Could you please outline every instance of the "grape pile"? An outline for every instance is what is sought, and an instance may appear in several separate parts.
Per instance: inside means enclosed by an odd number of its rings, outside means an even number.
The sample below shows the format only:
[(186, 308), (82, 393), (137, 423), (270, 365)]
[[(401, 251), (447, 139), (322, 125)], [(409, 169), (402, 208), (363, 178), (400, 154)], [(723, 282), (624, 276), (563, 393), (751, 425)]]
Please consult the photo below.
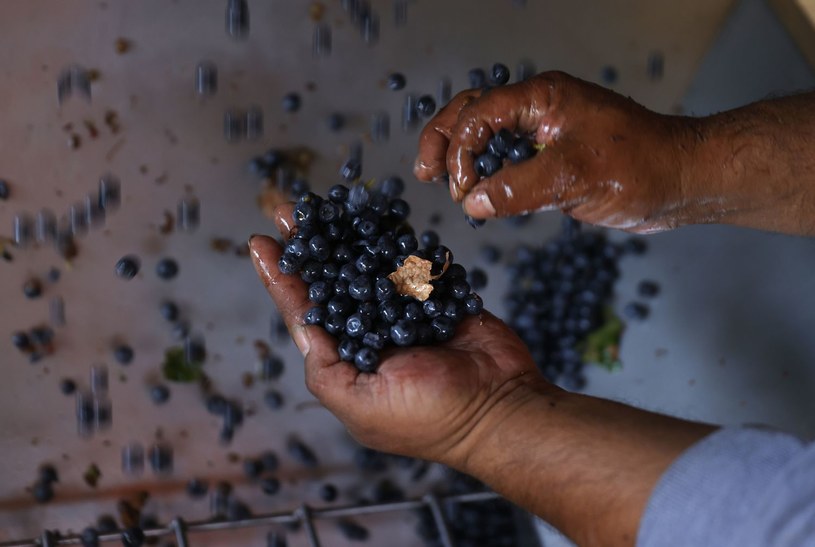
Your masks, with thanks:
[[(309, 192), (299, 198), (292, 213), (296, 228), (286, 243), (279, 264), (280, 271), (289, 275), (299, 274), (308, 285), (308, 299), (315, 304), (304, 316), (305, 324), (321, 326), (338, 339), (338, 352), (341, 359), (353, 363), (362, 372), (374, 372), (379, 364), (379, 352), (389, 346), (406, 346), (423, 345), (450, 340), (458, 323), (468, 314), (478, 315), (483, 307), (480, 297), (471, 291), (465, 268), (452, 262), (453, 253), (440, 243), (437, 233), (428, 231), (421, 235), (421, 245), (407, 221), (411, 207), (400, 197), (402, 185), (390, 183), (386, 180), (375, 191), (358, 184), (350, 188), (339, 184), (330, 188), (327, 200)], [(432, 263), (432, 291), (426, 301), (398, 293), (396, 284), (387, 276), (402, 267), (410, 255)]]
[(560, 235), (541, 248), (520, 247), (516, 254), (516, 259), (509, 269), (511, 290), (507, 297), (509, 323), (529, 348), (533, 358), (546, 378), (560, 383), (569, 390), (581, 390), (584, 386), (582, 349), (587, 336), (603, 325), (615, 281), (619, 275), (617, 261), (624, 252), (637, 252), (642, 248), (637, 244), (621, 247), (607, 240), (602, 233), (581, 231), (579, 222), (566, 216)]

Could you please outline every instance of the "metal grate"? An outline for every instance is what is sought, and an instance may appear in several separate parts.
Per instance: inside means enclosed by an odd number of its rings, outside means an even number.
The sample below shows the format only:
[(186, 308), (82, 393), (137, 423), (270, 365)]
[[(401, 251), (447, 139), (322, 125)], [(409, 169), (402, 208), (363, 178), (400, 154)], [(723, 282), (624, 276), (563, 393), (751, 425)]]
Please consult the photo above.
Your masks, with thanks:
[[(281, 524), (302, 523), (311, 547), (322, 547), (314, 523), (316, 519), (334, 519), (386, 512), (406, 511), (427, 508), (431, 513), (443, 547), (455, 547), (455, 543), (451, 535), (442, 510), (442, 504), (461, 504), (485, 502), (499, 498), (497, 494), (490, 492), (481, 492), (441, 497), (429, 494), (417, 499), (390, 503), (363, 505), (352, 505), (319, 509), (303, 505), (291, 511), (262, 514), (241, 520), (203, 520), (187, 522), (181, 517), (174, 518), (167, 526), (144, 529), (145, 537), (174, 537), (178, 547), (188, 547), (192, 545), (188, 538), (188, 533), (219, 531)], [(0, 542), (0, 547), (51, 547), (57, 545), (82, 545), (79, 534), (66, 535), (54, 541), (48, 532), (44, 532), (42, 537), (29, 539)], [(98, 535), (100, 542), (120, 541), (121, 537), (119, 532)]]

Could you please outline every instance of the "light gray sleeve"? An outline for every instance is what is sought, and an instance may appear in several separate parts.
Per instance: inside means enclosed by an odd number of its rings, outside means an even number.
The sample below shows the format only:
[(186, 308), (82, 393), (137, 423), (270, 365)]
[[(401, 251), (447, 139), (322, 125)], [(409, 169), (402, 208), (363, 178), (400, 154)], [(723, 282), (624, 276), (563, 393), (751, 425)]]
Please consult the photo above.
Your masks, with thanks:
[(685, 451), (663, 475), (652, 493), (641, 522), (637, 542), (640, 547), (685, 546), (749, 547), (800, 546), (815, 546), (815, 443), (807, 445), (796, 437), (776, 431), (744, 427), (718, 430)]

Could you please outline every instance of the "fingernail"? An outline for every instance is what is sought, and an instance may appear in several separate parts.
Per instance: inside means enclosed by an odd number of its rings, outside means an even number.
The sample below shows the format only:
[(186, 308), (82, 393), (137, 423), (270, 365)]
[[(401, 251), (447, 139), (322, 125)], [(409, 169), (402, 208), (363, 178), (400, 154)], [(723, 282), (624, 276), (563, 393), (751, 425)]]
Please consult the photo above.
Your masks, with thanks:
[(251, 247), (252, 241), (254, 238), (259, 236), (261, 234), (253, 233), (248, 239), (248, 245), (250, 245)]
[[(473, 193), (467, 197), (467, 201), (465, 208), (472, 212), (485, 213), (488, 215), (493, 216), (497, 213), (486, 191), (481, 190)], [(484, 216), (479, 214), (478, 216)]]
[(306, 357), (310, 350), (310, 339), (308, 331), (305, 327), (298, 325), (292, 328), (292, 338), (295, 344), (298, 348), (303, 356)]

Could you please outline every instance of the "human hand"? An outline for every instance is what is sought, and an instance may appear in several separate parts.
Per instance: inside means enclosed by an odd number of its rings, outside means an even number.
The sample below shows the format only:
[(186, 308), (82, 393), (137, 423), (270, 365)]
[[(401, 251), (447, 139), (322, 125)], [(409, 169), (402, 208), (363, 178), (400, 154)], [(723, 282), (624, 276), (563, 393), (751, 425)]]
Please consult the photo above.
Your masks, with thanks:
[[(544, 210), (560, 209), (577, 219), (594, 224), (642, 233), (669, 229), (690, 221), (694, 213), (685, 193), (683, 174), (684, 160), (693, 149), (696, 138), (688, 119), (657, 114), (616, 93), (562, 73), (546, 72), (520, 83), (492, 89), (486, 92), (471, 90), (460, 93), (428, 123), (422, 132), (414, 172), (423, 181), (437, 180), (447, 172), (453, 199), (462, 201), (466, 213), (477, 218), (514, 215)], [(505, 166), (492, 176), (480, 181), (474, 169), (474, 159), (486, 150), (488, 140), (502, 128), (521, 134), (533, 134), (536, 141), (546, 147), (532, 158), (518, 164)]]
[[(284, 275), (277, 269), (282, 247), (274, 240), (265, 236), (254, 236), (249, 243), (255, 267), (285, 321), (296, 344), (304, 356), (307, 388), (343, 423), (354, 438), (364, 445), (388, 452), (442, 462), (455, 467), (467, 459), (470, 450), (479, 443), (480, 422), (488, 415), (496, 422), (495, 409), (500, 401), (501, 413), (512, 408), (512, 400), (520, 398), (525, 386), (534, 385), (554, 392), (559, 389), (544, 382), (523, 343), (504, 323), (485, 310), (480, 316), (469, 316), (459, 325), (453, 340), (439, 345), (388, 349), (381, 354), (382, 361), (376, 374), (361, 373), (351, 364), (340, 360), (336, 351), (337, 341), (321, 327), (304, 325), (303, 316), (312, 305), (308, 300), (306, 284), (297, 276)], [(292, 205), (279, 206), (276, 212), (276, 224), (285, 238), (290, 234)]]

